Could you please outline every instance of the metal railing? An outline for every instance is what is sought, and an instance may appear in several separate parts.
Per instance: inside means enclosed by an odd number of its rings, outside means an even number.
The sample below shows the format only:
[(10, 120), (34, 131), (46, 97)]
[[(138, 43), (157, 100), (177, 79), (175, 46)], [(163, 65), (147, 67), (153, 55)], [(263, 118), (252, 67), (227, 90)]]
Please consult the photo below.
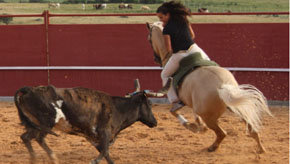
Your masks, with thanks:
[[(101, 17), (120, 16), (154, 16), (157, 14), (153, 13), (134, 13), (116, 14), (52, 14), (47, 10), (46, 10), (41, 14), (15, 14), (0, 15), (0, 19), (2, 17), (43, 17), (44, 19), (44, 24), (49, 24), (49, 18), (52, 17)], [(191, 15), (289, 15), (289, 12), (225, 12), (223, 13), (191, 13)]]

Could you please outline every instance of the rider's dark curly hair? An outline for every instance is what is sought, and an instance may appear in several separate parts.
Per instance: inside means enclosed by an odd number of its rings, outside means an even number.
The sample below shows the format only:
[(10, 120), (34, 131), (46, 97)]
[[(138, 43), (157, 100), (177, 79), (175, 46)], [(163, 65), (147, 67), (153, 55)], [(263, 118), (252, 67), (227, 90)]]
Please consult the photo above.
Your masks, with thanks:
[(170, 19), (180, 23), (184, 23), (188, 24), (189, 22), (187, 18), (187, 16), (189, 16), (191, 15), (189, 11), (184, 5), (179, 2), (173, 1), (169, 1), (171, 2), (166, 2), (161, 5), (157, 10), (157, 13), (167, 14), (168, 12), (170, 15)]

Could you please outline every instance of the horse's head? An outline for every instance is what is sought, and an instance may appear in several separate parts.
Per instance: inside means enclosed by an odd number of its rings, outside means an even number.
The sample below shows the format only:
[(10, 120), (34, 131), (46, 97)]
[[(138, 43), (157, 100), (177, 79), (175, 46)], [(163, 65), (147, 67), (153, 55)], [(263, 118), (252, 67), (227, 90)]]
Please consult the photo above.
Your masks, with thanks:
[(163, 30), (162, 22), (155, 22), (152, 24), (147, 23), (147, 27), (149, 31), (148, 39), (153, 49), (154, 53), (154, 61), (164, 67), (170, 57), (171, 54), (168, 51), (165, 46), (165, 44), (162, 32)]

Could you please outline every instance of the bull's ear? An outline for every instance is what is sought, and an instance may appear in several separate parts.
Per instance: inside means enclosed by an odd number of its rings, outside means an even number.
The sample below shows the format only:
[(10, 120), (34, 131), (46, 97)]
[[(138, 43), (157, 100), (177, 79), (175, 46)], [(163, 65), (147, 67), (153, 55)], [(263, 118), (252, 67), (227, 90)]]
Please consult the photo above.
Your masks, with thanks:
[(138, 93), (132, 97), (132, 99), (134, 102), (141, 103), (143, 101), (145, 101), (143, 100), (147, 98), (146, 97), (145, 92), (140, 92)]
[(55, 87), (52, 85), (48, 85), (47, 88), (55, 91)]

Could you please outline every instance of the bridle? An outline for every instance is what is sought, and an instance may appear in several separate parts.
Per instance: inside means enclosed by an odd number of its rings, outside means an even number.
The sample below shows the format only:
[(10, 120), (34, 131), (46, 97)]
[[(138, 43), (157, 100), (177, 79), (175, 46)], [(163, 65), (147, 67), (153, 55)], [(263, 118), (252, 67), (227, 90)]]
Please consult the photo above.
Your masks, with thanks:
[(155, 51), (152, 44), (152, 38), (151, 40), (152, 36), (152, 28), (151, 26), (148, 38), (148, 40), (150, 44), (153, 51), (153, 53), (154, 61), (162, 67), (162, 62), (161, 58)]

